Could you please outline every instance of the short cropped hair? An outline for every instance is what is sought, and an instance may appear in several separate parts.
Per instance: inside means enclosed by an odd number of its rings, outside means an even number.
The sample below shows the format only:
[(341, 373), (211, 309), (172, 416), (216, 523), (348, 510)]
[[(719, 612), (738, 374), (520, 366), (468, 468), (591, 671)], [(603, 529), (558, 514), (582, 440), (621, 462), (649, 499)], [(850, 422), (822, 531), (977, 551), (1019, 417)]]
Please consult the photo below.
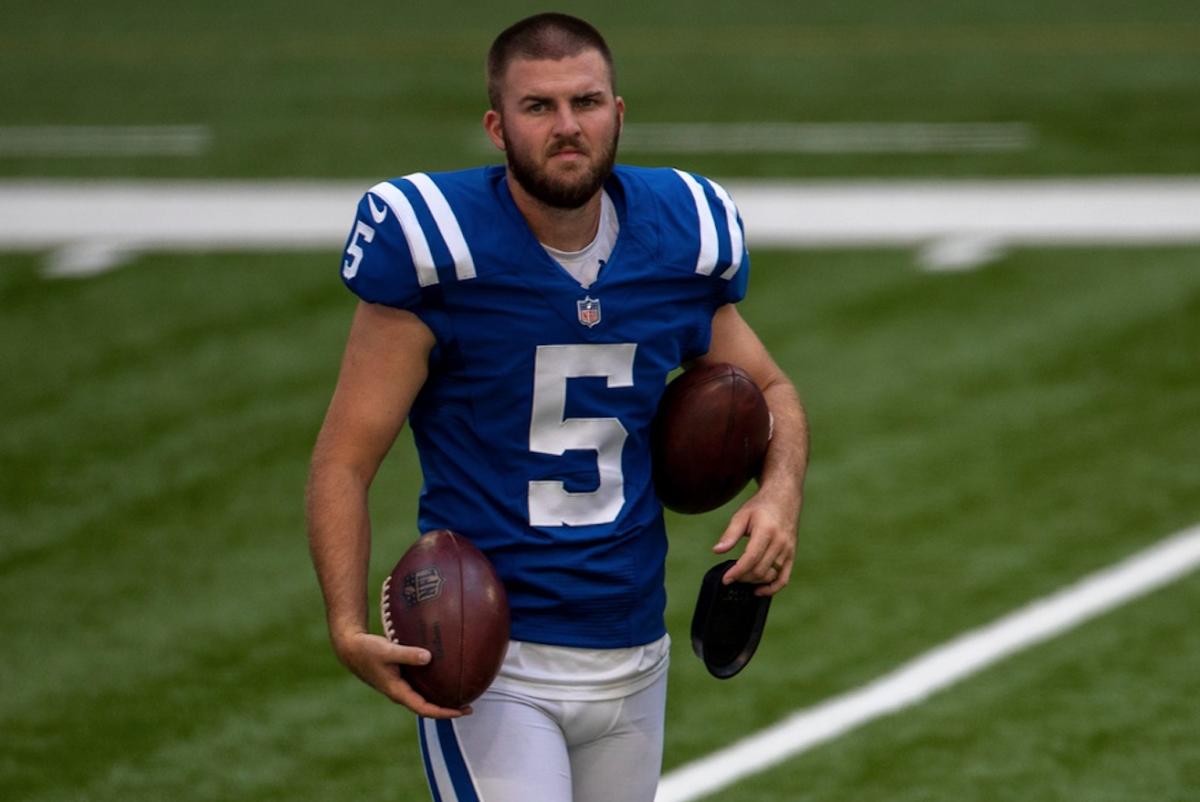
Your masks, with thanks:
[(615, 95), (615, 74), (611, 52), (605, 40), (596, 28), (582, 19), (561, 13), (547, 12), (528, 17), (515, 23), (500, 33), (492, 44), (487, 57), (487, 92), (492, 109), (501, 110), (501, 85), (505, 72), (512, 61), (520, 58), (557, 60), (578, 55), (589, 48), (599, 52), (606, 62)]

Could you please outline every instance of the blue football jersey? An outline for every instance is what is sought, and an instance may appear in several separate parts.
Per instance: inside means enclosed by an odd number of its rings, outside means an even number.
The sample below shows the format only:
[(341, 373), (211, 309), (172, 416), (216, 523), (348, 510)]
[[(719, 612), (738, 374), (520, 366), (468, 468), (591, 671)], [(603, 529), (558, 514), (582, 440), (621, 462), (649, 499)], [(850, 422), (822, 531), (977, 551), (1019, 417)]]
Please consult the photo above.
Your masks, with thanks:
[(612, 648), (646, 644), (664, 635), (666, 529), (651, 480), (649, 436), (652, 419), (670, 370), (708, 351), (713, 313), (745, 294), (749, 266), (740, 218), (727, 193), (716, 183), (681, 171), (618, 166), (605, 186), (620, 219), (619, 237), (597, 280), (585, 290), (538, 243), (511, 197), (502, 166), (438, 174), (418, 173), (378, 184), (363, 195), (342, 262), (342, 279), (359, 298), (408, 310), (420, 317), (436, 336), (429, 377), (408, 416), (423, 470), (418, 526), (422, 532), (445, 527), (469, 537), (493, 561), (508, 591), (514, 639), (566, 646)]

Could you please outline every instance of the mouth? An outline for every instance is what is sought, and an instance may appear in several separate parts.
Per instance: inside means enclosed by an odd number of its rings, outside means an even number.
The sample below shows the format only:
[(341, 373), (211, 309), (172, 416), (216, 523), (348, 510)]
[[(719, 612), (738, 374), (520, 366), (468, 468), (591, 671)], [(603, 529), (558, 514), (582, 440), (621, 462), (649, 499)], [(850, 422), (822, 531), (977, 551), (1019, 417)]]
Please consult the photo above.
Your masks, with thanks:
[(587, 156), (586, 150), (576, 145), (569, 145), (567, 146), (561, 146), (551, 151), (549, 155), (550, 159), (559, 158), (570, 160), (584, 158)]

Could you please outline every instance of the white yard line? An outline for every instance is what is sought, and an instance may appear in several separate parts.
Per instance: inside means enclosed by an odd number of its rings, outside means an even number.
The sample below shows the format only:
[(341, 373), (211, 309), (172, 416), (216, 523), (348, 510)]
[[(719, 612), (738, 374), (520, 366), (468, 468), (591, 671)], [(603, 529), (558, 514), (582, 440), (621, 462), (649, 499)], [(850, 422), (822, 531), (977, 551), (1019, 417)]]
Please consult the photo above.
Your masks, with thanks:
[(910, 706), (1017, 653), (1062, 634), (1102, 614), (1186, 576), (1200, 566), (1200, 524), (1169, 537), (1115, 565), (1091, 575), (1047, 597), (1035, 601), (986, 626), (964, 634), (916, 658), (871, 683), (794, 714), (772, 726), (667, 774), (661, 782), (655, 802), (686, 802), (708, 796), (738, 780), (763, 771), (874, 720)]
[(47, 274), (57, 276), (86, 276), (114, 269), (142, 251), (271, 251), (339, 249), (344, 243), (360, 196), (371, 184), (367, 182), (246, 181), (46, 181), (0, 182), (0, 250), (49, 250)]
[(746, 222), (748, 239), (753, 246), (820, 248), (857, 247), (912, 247), (918, 250), (918, 263), (930, 270), (969, 269), (996, 259), (1008, 248), (1035, 246), (1097, 246), (1200, 243), (1200, 180), (1193, 178), (1135, 178), (870, 181), (767, 181), (726, 183)]
[(724, 184), (734, 197), (756, 245), (805, 246), (919, 245), (957, 236), (991, 237), (1017, 244), (1086, 244), (1200, 241), (1200, 178), (1133, 178), (868, 181), (729, 181)]
[[(726, 186), (740, 207), (750, 247), (824, 248), (905, 247), (917, 249), (926, 265), (940, 270), (974, 266), (1002, 254), (1005, 248), (1026, 246), (1200, 243), (1200, 178), (1106, 178), (943, 181), (726, 181)], [(110, 269), (139, 252), (153, 250), (260, 250), (339, 249), (344, 245), (358, 198), (373, 182), (251, 181), (124, 181), (0, 181), (0, 249), (52, 251), (51, 272), (80, 275)]]
[(126, 156), (198, 156), (210, 149), (212, 137), (210, 129), (203, 125), (115, 126), (81, 125), (43, 126), (0, 126), (0, 158)]
[(1024, 150), (1034, 146), (1035, 136), (1032, 127), (1025, 123), (841, 122), (815, 123), (760, 122), (741, 123), (630, 123), (622, 128), (621, 147), (624, 152), (653, 153), (795, 153), (822, 154), (994, 152)]

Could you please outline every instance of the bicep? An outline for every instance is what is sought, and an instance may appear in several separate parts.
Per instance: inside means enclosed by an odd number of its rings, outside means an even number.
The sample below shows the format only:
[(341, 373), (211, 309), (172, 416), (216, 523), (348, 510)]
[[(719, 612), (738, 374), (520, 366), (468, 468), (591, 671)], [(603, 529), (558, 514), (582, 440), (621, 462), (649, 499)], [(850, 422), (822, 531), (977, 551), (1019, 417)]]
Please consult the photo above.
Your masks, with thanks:
[(398, 434), (408, 413), (428, 374), (428, 359), (435, 342), (434, 335), (415, 314), (398, 309), (360, 301), (356, 310), (342, 361), (337, 384), (318, 439), (313, 462), (339, 464), (352, 469), (369, 481)]
[(735, 304), (725, 304), (717, 309), (712, 320), (712, 335), (709, 351), (695, 361), (697, 365), (721, 363), (731, 363), (745, 370), (764, 391), (771, 386), (781, 381), (788, 382), (787, 378), (772, 358), (754, 331), (740, 315)]

